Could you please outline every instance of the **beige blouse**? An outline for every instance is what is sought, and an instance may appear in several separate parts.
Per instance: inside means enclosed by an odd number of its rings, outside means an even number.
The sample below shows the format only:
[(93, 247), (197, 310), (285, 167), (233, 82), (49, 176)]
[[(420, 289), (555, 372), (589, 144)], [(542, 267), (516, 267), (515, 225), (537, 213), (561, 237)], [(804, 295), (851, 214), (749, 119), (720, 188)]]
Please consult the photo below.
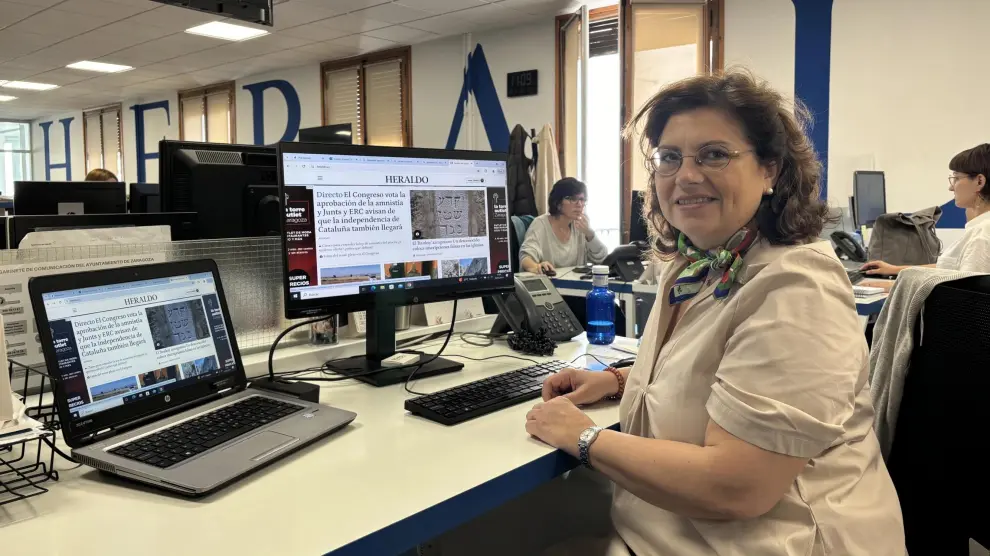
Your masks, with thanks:
[(904, 532), (898, 500), (875, 437), (869, 388), (867, 348), (845, 271), (827, 242), (795, 247), (776, 247), (759, 241), (745, 257), (738, 284), (727, 299), (715, 300), (713, 281), (684, 310), (667, 344), (658, 350), (672, 313), (666, 293), (686, 263), (682, 258), (666, 264), (660, 276), (658, 296), (620, 406), (622, 432), (636, 435), (703, 445), (709, 418), (732, 435), (770, 451), (811, 460), (776, 507), (757, 519), (734, 521), (690, 519), (654, 506), (617, 486), (613, 502), (613, 521), (619, 535), (636, 556), (765, 555), (905, 556)]

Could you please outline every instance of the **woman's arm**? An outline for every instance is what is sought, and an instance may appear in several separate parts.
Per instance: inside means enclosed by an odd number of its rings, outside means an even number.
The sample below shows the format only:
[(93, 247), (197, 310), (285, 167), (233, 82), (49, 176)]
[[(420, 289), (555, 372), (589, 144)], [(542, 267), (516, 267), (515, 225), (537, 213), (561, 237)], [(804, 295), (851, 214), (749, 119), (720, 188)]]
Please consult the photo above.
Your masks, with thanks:
[(783, 496), (807, 463), (807, 459), (788, 456), (767, 451), (736, 438), (709, 420), (704, 446), (638, 437), (609, 430), (601, 433), (589, 451), (592, 465), (618, 484), (638, 497), (652, 504), (688, 517), (706, 519), (747, 519), (757, 517), (769, 511)]
[[(540, 237), (540, 229), (542, 226), (542, 221), (538, 219), (532, 222), (528, 229), (523, 242), (520, 248), (520, 266), (525, 270), (529, 272), (538, 272), (539, 268), (533, 268), (533, 265), (538, 266), (540, 262), (544, 261), (545, 252)], [(527, 267), (527, 258), (531, 262), (530, 267)]]
[(535, 261), (527, 255), (521, 255), (520, 265), (523, 271), (527, 272), (536, 273), (540, 273), (541, 271), (539, 262)]
[[(599, 237), (595, 234), (591, 239), (587, 241), (586, 248), (586, 252), (587, 258), (590, 262), (595, 264), (600, 263), (608, 256), (608, 250), (606, 246)], [(591, 233), (594, 234), (593, 230)]]

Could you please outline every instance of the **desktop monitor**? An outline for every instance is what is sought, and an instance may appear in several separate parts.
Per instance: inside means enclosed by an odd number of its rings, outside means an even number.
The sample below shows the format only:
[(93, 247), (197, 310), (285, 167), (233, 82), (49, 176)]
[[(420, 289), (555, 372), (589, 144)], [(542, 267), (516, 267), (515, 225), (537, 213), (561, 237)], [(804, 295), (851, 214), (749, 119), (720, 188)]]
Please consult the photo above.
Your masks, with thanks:
[(198, 212), (198, 234), (201, 239), (211, 239), (279, 235), (280, 224), (275, 147), (161, 140), (159, 144), (160, 161), (159, 176), (161, 210), (165, 212)]
[(352, 126), (349, 122), (344, 124), (337, 124), (311, 128), (299, 129), (299, 142), (308, 142), (352, 145)]
[(127, 212), (125, 184), (121, 182), (59, 182), (37, 181), (14, 181), (14, 215), (21, 215), (115, 214)]
[(885, 180), (883, 171), (855, 171), (854, 175), (853, 194), (853, 210), (855, 222), (857, 229), (863, 226), (872, 226), (878, 217), (886, 213)]
[[(338, 372), (352, 374), (372, 384), (391, 384), (405, 379), (411, 369), (383, 372), (380, 361), (395, 352), (394, 306), (482, 296), (512, 291), (514, 282), (509, 259), (509, 219), (507, 198), (505, 153), (301, 143), (279, 143), (280, 198), (285, 199), (282, 223), (285, 309), (288, 319), (367, 310), (366, 354), (331, 366)], [(430, 364), (415, 368), (417, 378), (459, 369), (461, 364), (431, 357)]]
[(160, 189), (158, 184), (144, 183), (131, 183), (129, 191), (128, 210), (131, 213), (156, 213), (161, 212), (161, 204)]

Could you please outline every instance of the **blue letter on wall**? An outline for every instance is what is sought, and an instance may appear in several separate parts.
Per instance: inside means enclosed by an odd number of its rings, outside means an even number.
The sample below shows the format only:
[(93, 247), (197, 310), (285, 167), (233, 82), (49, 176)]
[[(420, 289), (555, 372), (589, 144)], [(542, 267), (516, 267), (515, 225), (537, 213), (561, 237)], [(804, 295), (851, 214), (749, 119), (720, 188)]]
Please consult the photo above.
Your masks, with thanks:
[(252, 96), (254, 129), (254, 144), (261, 145), (265, 144), (264, 135), (264, 121), (263, 94), (266, 89), (273, 88), (281, 92), (286, 101), (287, 115), (286, 129), (279, 141), (293, 141), (298, 133), (301, 120), (301, 107), (299, 97), (295, 89), (287, 80), (271, 80), (243, 86), (243, 89), (248, 90)]
[(71, 181), (71, 155), (70, 132), (70, 125), (74, 118), (70, 117), (59, 120), (63, 127), (64, 145), (64, 163), (51, 164), (49, 136), (50, 128), (54, 121), (43, 122), (39, 123), (43, 133), (45, 171), (46, 181), (51, 181), (51, 170), (65, 168), (65, 181)]
[(795, 95), (805, 103), (814, 118), (814, 125), (810, 133), (812, 142), (823, 166), (820, 197), (827, 201), (827, 185), (830, 83), (830, 56), (832, 9), (833, 0), (792, 0), (795, 7), (796, 33), (795, 56)]
[(134, 111), (135, 115), (135, 144), (137, 165), (138, 173), (137, 171), (138, 182), (142, 183), (146, 183), (146, 162), (149, 160), (154, 160), (159, 158), (159, 152), (150, 153), (146, 153), (145, 138), (144, 114), (150, 110), (159, 109), (165, 110), (166, 122), (170, 127), (170, 120), (169, 105), (167, 100), (163, 100), (155, 102), (130, 106), (130, 109)]

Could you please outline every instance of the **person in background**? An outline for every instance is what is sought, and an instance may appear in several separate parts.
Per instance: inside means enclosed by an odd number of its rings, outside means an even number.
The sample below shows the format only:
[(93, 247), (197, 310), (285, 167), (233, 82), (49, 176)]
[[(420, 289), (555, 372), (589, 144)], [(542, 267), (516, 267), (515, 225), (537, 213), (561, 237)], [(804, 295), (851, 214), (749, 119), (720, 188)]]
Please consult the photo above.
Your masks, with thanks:
[(85, 181), (92, 181), (115, 182), (119, 181), (114, 173), (102, 168), (98, 168), (90, 171), (85, 177)]
[[(990, 214), (990, 189), (987, 185), (987, 181), (990, 176), (990, 144), (985, 143), (959, 153), (948, 163), (951, 174), (948, 178), (949, 190), (953, 192), (956, 206), (965, 210), (967, 220), (962, 238), (947, 249), (938, 257), (936, 264), (924, 266), (942, 269), (983, 273), (990, 273)], [(861, 266), (867, 275), (884, 276), (895, 276), (908, 266), (893, 265), (883, 261), (870, 261)]]
[[(644, 105), (629, 129), (642, 129), (642, 145), (650, 169), (649, 198), (645, 211), (655, 254), (662, 266), (659, 292), (634, 367), (594, 372), (569, 368), (545, 379), (542, 401), (527, 414), (527, 433), (582, 460), (615, 483), (611, 512), (615, 533), (609, 540), (575, 543), (569, 554), (664, 556), (858, 554), (904, 556), (905, 536), (897, 494), (881, 456), (870, 398), (867, 350), (844, 269), (829, 243), (816, 240), (827, 218), (827, 207), (819, 200), (821, 167), (802, 125), (806, 111), (787, 102), (782, 95), (745, 73), (694, 77), (665, 87)], [(579, 406), (620, 397), (620, 430), (600, 429)]]
[(607, 247), (595, 234), (585, 213), (588, 197), (586, 184), (576, 179), (568, 177), (560, 180), (554, 184), (548, 196), (549, 214), (540, 215), (530, 224), (520, 250), (520, 263), (522, 270), (535, 273), (554, 273), (556, 267), (584, 265), (590, 263), (601, 263), (608, 254)]

